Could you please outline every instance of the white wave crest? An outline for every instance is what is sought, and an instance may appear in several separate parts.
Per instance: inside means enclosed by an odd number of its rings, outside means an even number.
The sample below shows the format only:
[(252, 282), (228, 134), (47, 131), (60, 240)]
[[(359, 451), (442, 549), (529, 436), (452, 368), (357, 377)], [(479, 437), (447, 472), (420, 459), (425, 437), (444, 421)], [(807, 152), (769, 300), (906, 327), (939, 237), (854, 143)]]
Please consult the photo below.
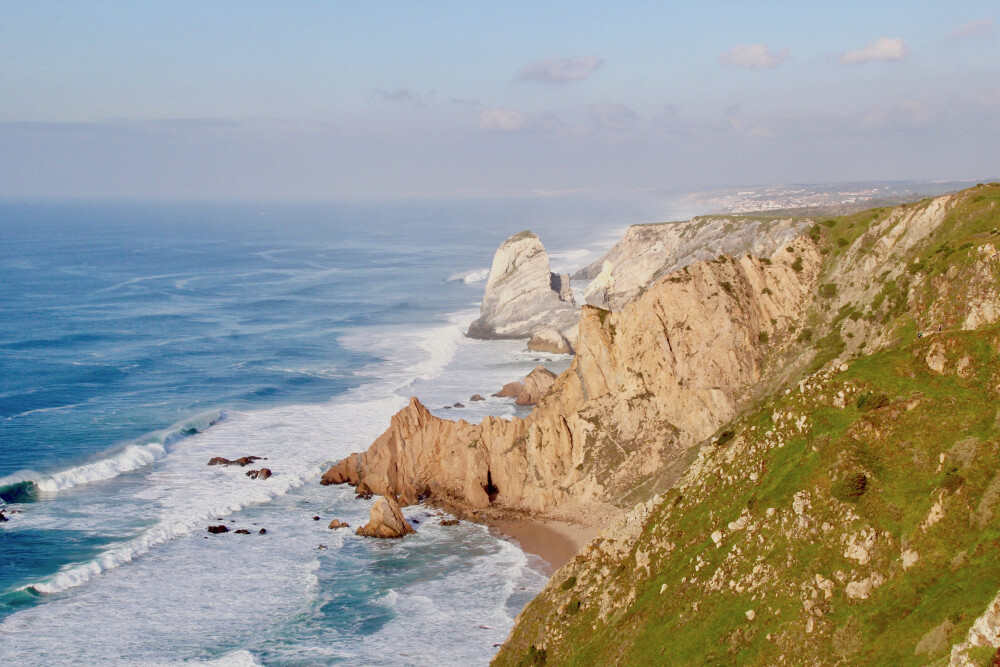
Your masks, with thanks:
[(19, 474), (21, 478), (12, 481), (32, 481), (38, 489), (44, 493), (51, 494), (80, 485), (114, 478), (121, 474), (137, 470), (166, 456), (166, 446), (184, 437), (203, 431), (218, 422), (222, 416), (221, 411), (212, 411), (178, 423), (168, 428), (148, 434), (138, 441), (103, 459), (48, 475), (29, 476), (23, 473)]
[(448, 277), (447, 281), (462, 281), (463, 283), (470, 284), (486, 280), (489, 276), (490, 272), (490, 268), (485, 268), (464, 272), (455, 273)]

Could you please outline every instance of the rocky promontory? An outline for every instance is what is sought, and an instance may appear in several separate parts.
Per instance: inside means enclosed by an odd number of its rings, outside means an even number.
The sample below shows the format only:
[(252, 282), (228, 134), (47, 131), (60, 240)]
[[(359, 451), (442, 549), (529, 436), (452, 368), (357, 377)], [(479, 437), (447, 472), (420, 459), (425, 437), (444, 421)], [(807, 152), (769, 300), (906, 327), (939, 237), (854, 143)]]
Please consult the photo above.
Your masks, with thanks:
[(646, 288), (662, 276), (700, 260), (714, 259), (720, 255), (738, 256), (746, 253), (765, 258), (770, 257), (777, 249), (793, 240), (812, 224), (810, 220), (752, 218), (731, 216), (704, 216), (683, 222), (631, 225), (621, 240), (599, 259), (573, 275), (574, 280), (591, 280), (584, 293), (588, 304), (615, 310), (638, 297)]
[(496, 251), (487, 283), (479, 317), (471, 324), (467, 335), (472, 338), (489, 339), (507, 339), (530, 338), (538, 334), (537, 343), (528, 345), (530, 350), (571, 353), (576, 339), (579, 314), (570, 286), (570, 276), (554, 274), (550, 270), (548, 255), (538, 236), (529, 231), (523, 231), (507, 239)]
[(803, 304), (815, 288), (820, 255), (808, 238), (800, 239), (764, 261), (751, 256), (696, 263), (657, 282), (642, 297), (616, 313), (586, 305), (583, 310), (575, 359), (524, 420), (486, 416), (480, 424), (442, 419), (431, 414), (416, 398), (392, 418), (388, 429), (366, 452), (353, 454), (324, 473), (323, 484), (348, 483), (398, 498), (404, 504), (416, 503), (429, 494), (447, 504), (469, 509), (540, 513), (576, 506), (584, 519), (596, 520), (597, 511), (653, 476), (735, 416), (743, 400), (761, 378), (769, 341), (798, 320)]

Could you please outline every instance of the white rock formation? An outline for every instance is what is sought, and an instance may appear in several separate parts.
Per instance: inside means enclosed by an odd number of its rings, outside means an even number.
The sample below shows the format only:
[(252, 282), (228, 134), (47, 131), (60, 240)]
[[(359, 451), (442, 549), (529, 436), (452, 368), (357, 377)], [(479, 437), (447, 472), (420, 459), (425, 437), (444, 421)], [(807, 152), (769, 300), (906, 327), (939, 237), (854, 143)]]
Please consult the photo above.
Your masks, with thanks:
[(471, 324), (467, 336), (474, 338), (488, 339), (509, 338), (528, 338), (540, 333), (542, 338), (533, 349), (554, 352), (570, 352), (576, 339), (580, 313), (572, 294), (569, 275), (558, 275), (550, 272), (548, 256), (540, 240), (531, 231), (524, 231), (509, 238), (499, 247), (495, 255), (481, 308), (480, 317)]
[(722, 254), (738, 256), (749, 253), (759, 257), (770, 257), (778, 248), (794, 239), (813, 223), (807, 220), (772, 220), (752, 218), (697, 217), (685, 222), (631, 225), (624, 237), (601, 258), (575, 274), (572, 278), (592, 280), (584, 293), (588, 304), (615, 310), (636, 298), (659, 277), (699, 260), (713, 259)]

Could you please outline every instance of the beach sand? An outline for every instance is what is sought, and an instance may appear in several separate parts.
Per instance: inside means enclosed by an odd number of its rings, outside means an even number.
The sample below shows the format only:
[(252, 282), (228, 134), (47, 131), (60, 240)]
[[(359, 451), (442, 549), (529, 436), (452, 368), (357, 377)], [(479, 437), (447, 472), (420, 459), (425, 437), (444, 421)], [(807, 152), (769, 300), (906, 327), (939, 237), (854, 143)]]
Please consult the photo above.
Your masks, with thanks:
[(565, 522), (551, 521), (524, 521), (497, 521), (490, 524), (495, 531), (517, 542), (523, 551), (537, 555), (549, 565), (545, 573), (550, 575), (567, 562), (586, 544), (598, 535), (599, 529), (594, 527), (586, 527)]

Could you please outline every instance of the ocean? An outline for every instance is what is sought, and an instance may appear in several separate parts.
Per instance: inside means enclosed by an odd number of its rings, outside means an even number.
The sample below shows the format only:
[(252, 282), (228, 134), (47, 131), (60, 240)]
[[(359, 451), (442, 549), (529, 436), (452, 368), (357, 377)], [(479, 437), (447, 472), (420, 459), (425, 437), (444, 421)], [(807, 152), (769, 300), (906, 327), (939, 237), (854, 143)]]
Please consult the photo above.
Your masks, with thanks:
[[(469, 403), (471, 394), (488, 395), (542, 363), (559, 372), (569, 357), (526, 352), (523, 341), (473, 341), (462, 334), (476, 315), (493, 253), (503, 239), (525, 228), (540, 234), (558, 271), (577, 270), (606, 250), (630, 223), (675, 218), (670, 203), (580, 196), (351, 203), (0, 202), (0, 499), (10, 521), (0, 524), (0, 664), (479, 665), (489, 663), (520, 610), (545, 583), (542, 562), (478, 524), (441, 527), (437, 516), (421, 507), (404, 508), (418, 533), (402, 540), (375, 541), (326, 527), (333, 517), (357, 526), (366, 522), (370, 502), (355, 500), (351, 489), (317, 484), (324, 467), (371, 444), (412, 394), (442, 416), (478, 421), (487, 414), (516, 415), (509, 398)], [(266, 481), (250, 480), (241, 468), (206, 466), (210, 457), (262, 456), (274, 475)], [(252, 533), (209, 535), (205, 528), (220, 522)]]

